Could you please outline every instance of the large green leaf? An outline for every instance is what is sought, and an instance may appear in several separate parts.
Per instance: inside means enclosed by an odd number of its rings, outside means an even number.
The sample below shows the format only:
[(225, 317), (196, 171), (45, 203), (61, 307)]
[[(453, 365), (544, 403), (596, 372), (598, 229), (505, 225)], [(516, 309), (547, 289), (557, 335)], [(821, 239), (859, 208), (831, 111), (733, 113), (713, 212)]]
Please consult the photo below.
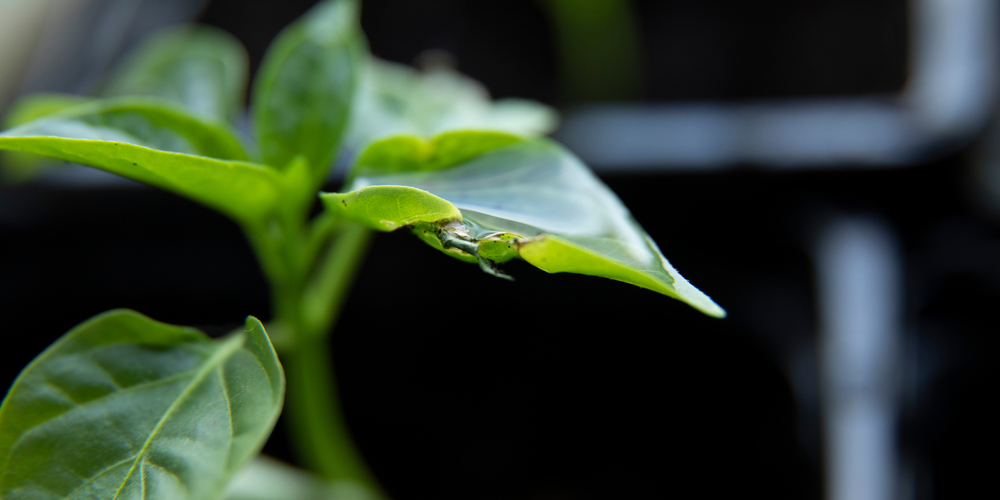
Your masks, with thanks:
[(299, 154), (305, 155), (315, 172), (317, 183), (324, 178), (332, 163), (347, 125), (357, 83), (361, 58), (366, 51), (366, 43), (358, 25), (359, 7), (355, 0), (322, 1), (302, 18), (283, 30), (269, 49), (254, 87), (252, 107), (259, 147), (265, 164), (282, 168)]
[(412, 135), (430, 137), (451, 131), (464, 130), (498, 131), (525, 136), (543, 135), (553, 131), (558, 123), (557, 113), (551, 108), (537, 102), (511, 98), (492, 101), (485, 87), (478, 82), (447, 68), (437, 68), (419, 72), (407, 66), (371, 58), (365, 66), (363, 82), (357, 96), (357, 106), (351, 127), (350, 139), (353, 144), (362, 145), (394, 135)]
[[(672, 266), (615, 195), (574, 156), (552, 141), (534, 138), (491, 149), (471, 158), (448, 163), (436, 161), (439, 156), (425, 152), (436, 142), (428, 142), (425, 149), (411, 148), (414, 153), (406, 162), (396, 158), (382, 166), (371, 162), (360, 163), (347, 193), (321, 195), (328, 209), (382, 231), (410, 225), (426, 242), (454, 256), (479, 263), (485, 271), (500, 275), (494, 264), (517, 256), (548, 272), (569, 272), (607, 277), (653, 290), (682, 300), (706, 314), (721, 317), (726, 313), (703, 293), (688, 283)], [(374, 144), (361, 158), (392, 158), (405, 150), (396, 138)], [(471, 143), (483, 140), (477, 134), (469, 133), (463, 137)]]
[[(145, 145), (165, 146), (160, 141), (180, 137), (167, 134), (157, 134), (153, 127), (149, 136), (140, 139), (121, 128), (88, 123), (86, 119), (64, 118), (58, 113), (0, 133), (0, 150), (17, 151), (36, 154), (87, 165), (177, 193), (214, 208), (245, 224), (258, 224), (278, 208), (278, 201), (289, 183), (280, 172), (261, 165), (240, 161), (231, 161), (158, 150)], [(120, 117), (154, 125), (158, 122), (148, 118), (154, 114), (150, 109), (140, 112), (133, 110)], [(181, 118), (165, 112), (157, 116), (167, 122)], [(194, 135), (193, 129), (185, 129), (189, 137)], [(205, 147), (212, 147), (206, 139)], [(213, 147), (225, 147), (219, 143)]]
[(248, 317), (245, 330), (214, 342), (197, 330), (160, 323), (128, 310), (106, 312), (74, 328), (30, 363), (11, 387), (0, 409), (0, 496), (6, 500), (83, 499), (211, 500), (222, 492), (231, 476), (257, 453), (273, 427), (282, 406), (284, 387), (283, 371), (260, 322)]
[(242, 45), (235, 37), (221, 30), (204, 26), (185, 26), (160, 33), (145, 41), (114, 74), (101, 92), (106, 96), (119, 96), (138, 95), (164, 98), (182, 106), (203, 117), (221, 121), (235, 121), (242, 113), (248, 75), (248, 57)]

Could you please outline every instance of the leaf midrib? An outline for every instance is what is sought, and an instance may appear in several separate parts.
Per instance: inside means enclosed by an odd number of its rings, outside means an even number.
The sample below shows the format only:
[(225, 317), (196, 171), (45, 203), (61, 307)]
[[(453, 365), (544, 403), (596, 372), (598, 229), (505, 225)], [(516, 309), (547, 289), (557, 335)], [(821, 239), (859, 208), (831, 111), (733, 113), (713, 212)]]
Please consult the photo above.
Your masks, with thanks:
[(73, 401), (62, 387), (55, 383), (47, 381), (43, 383), (58, 390), (68, 397), (66, 398), (73, 403), (73, 407), (57, 414), (43, 421), (37, 423), (23, 430), (21, 436), (10, 445), (11, 454), (27, 435), (36, 429), (65, 415), (74, 409), (83, 408), (97, 404), (103, 403), (108, 397), (125, 395), (146, 390), (153, 388), (171, 384), (179, 380), (182, 380), (190, 376), (191, 371), (185, 371), (164, 378), (127, 387), (120, 387), (109, 393), (87, 401), (81, 402)]
[[(246, 338), (245, 333), (234, 336), (221, 344), (219, 348), (195, 374), (192, 378), (191, 382), (164, 413), (135, 457), (132, 465), (112, 499), (117, 500), (125, 486), (138, 467), (149, 448), (153, 440), (176, 409), (201, 383), (213, 370), (227, 360), (230, 356), (241, 348), (245, 342)], [(142, 498), (145, 498), (144, 487)]]

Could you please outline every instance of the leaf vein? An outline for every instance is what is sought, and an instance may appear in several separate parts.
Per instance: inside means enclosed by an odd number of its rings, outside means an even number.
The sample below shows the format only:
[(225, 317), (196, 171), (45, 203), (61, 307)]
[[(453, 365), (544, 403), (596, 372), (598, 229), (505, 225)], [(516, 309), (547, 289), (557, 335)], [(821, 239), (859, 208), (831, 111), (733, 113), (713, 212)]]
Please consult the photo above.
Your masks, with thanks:
[(227, 467), (231, 462), (232, 458), (233, 444), (235, 437), (235, 428), (231, 398), (230, 398), (228, 386), (226, 383), (225, 374), (225, 364), (223, 363), (218, 370), (220, 382), (225, 399), (229, 424), (230, 438), (226, 455), (227, 459)]
[(11, 450), (17, 448), (20, 443), (29, 436), (32, 431), (56, 419), (77, 408), (82, 408), (102, 403), (105, 399), (131, 393), (161, 385), (168, 385), (182, 379), (187, 378), (191, 374), (193, 370), (182, 372), (166, 378), (150, 382), (139, 384), (118, 390), (99, 397), (76, 405), (45, 420), (37, 423), (23, 430), (21, 434), (18, 438), (11, 446)]
[[(242, 346), (245, 336), (236, 336), (222, 344), (219, 348), (195, 374), (191, 382), (165, 412), (152, 431), (140, 450), (132, 466), (112, 500), (117, 500), (128, 480), (142, 462), (146, 453), (151, 445), (153, 440), (159, 433), (176, 408), (188, 397), (215, 368), (223, 363), (237, 350)], [(150, 461), (144, 460), (148, 463), (155, 465)]]

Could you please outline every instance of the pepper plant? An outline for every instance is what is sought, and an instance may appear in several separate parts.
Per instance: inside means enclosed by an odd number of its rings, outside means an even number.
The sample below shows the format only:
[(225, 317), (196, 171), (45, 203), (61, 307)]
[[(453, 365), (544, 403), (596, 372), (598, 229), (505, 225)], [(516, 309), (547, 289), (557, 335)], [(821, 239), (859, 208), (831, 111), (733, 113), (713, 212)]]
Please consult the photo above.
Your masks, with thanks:
[[(174, 192), (222, 212), (241, 226), (270, 284), (273, 316), (266, 326), (251, 316), (243, 329), (215, 341), (194, 329), (161, 323), (129, 310), (108, 311), (80, 324), (38, 356), (12, 384), (0, 409), (0, 497), (7, 499), (221, 499), (234, 475), (253, 458), (269, 435), (286, 399), (292, 439), (302, 462), (327, 484), (349, 485), (357, 495), (385, 496), (351, 442), (338, 406), (327, 340), (373, 232), (406, 228), (434, 248), (504, 279), (500, 264), (517, 257), (547, 272), (570, 272), (612, 278), (682, 300), (707, 315), (721, 317), (725, 312), (677, 273), (615, 195), (566, 149), (542, 136), (555, 125), (552, 112), (540, 104), (519, 100), (491, 101), (476, 82), (447, 71), (422, 73), (371, 58), (359, 26), (356, 0), (323, 1), (279, 34), (266, 55), (250, 96), (251, 139), (240, 135), (248, 59), (241, 45), (228, 34), (204, 27), (186, 27), (156, 36), (135, 52), (94, 97), (38, 95), (25, 98), (12, 109), (0, 138), (9, 169), (24, 175), (40, 168), (39, 155), (82, 164)], [(350, 164), (342, 193), (320, 193), (333, 165)], [(295, 488), (288, 486), (277, 497), (295, 498)]]

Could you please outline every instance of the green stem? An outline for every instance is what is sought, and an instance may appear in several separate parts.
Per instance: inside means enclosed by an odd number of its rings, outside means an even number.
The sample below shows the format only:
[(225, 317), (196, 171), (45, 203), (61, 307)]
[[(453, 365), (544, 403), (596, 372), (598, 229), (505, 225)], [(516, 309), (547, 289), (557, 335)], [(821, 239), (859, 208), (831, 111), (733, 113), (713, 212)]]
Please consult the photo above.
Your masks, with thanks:
[(300, 340), (292, 352), (286, 354), (286, 373), (288, 384), (285, 409), (290, 425), (291, 435), (295, 448), (306, 466), (319, 473), (329, 481), (352, 481), (360, 483), (375, 491), (381, 490), (353, 442), (341, 412), (327, 338), (316, 337)]
[(335, 323), (371, 240), (371, 231), (363, 227), (324, 215), (314, 220), (309, 229), (297, 224), (276, 222), (245, 228), (271, 287), (275, 330), (282, 331), (281, 356), (286, 371), (287, 387), (285, 410), (294, 447), (305, 465), (329, 481), (351, 481), (362, 484), (378, 495), (386, 497), (355, 446), (342, 416), (329, 344), (329, 333)]
[(371, 237), (371, 231), (363, 226), (351, 223), (344, 223), (339, 229), (339, 233), (330, 246), (311, 279), (305, 285), (304, 293), (300, 301), (300, 312), (303, 321), (304, 335), (326, 337), (335, 323), (356, 273), (366, 253)]
[(276, 319), (291, 330), (294, 341), (284, 355), (288, 385), (286, 410), (294, 446), (306, 465), (330, 481), (356, 481), (377, 492), (381, 490), (355, 446), (342, 416), (329, 344), (329, 333), (338, 316), (370, 241), (370, 231), (360, 226), (349, 224), (341, 228), (311, 279), (293, 280), (298, 285), (295, 290), (275, 290)]

